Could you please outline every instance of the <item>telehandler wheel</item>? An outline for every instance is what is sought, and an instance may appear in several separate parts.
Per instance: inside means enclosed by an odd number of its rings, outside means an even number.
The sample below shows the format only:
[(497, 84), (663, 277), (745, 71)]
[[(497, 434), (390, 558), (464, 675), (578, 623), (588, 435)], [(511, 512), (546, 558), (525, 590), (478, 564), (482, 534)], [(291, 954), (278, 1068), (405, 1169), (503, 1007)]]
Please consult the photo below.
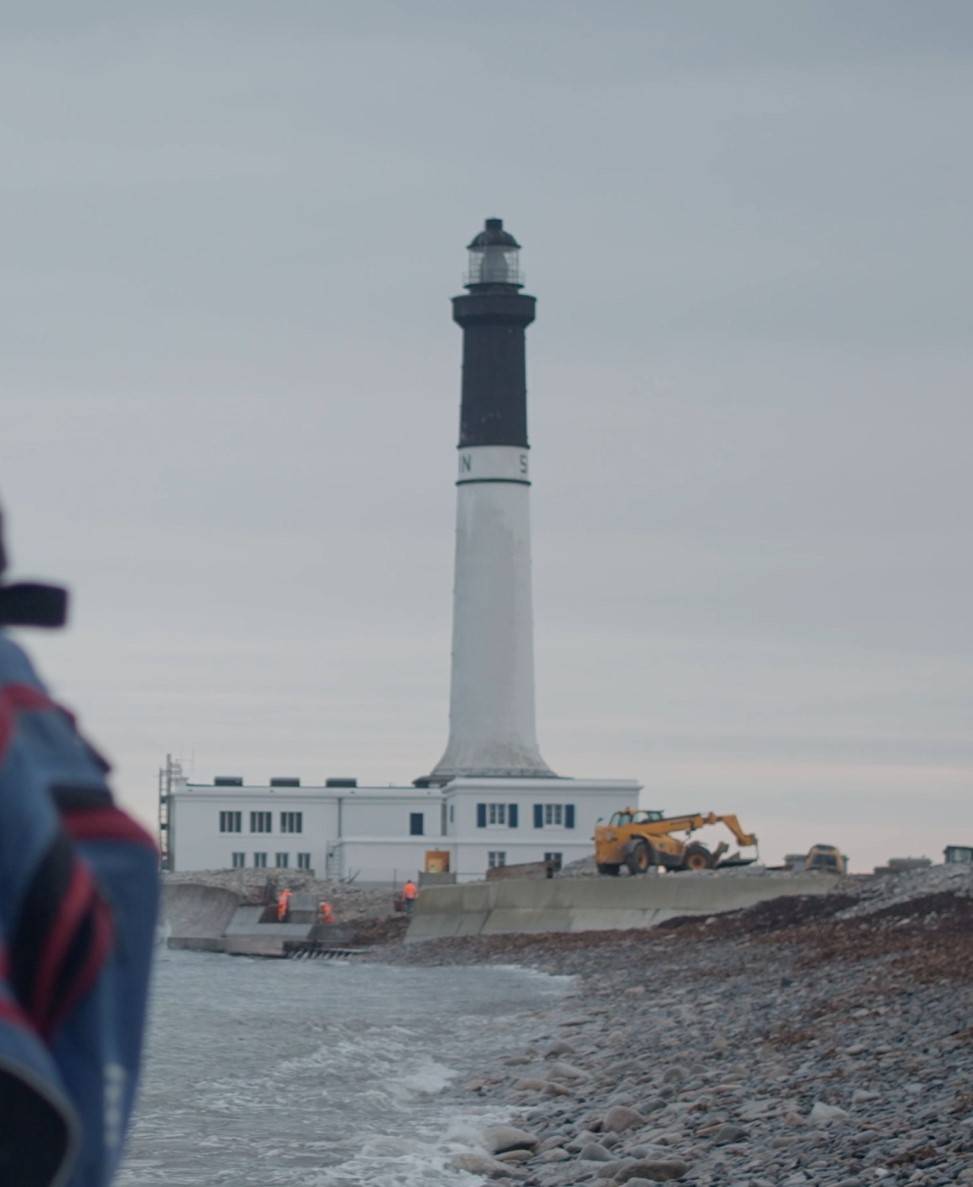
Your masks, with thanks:
[(685, 852), (683, 862), (684, 868), (695, 871), (710, 869), (713, 865), (713, 854), (705, 847), (697, 842), (688, 846)]
[(657, 858), (653, 847), (644, 840), (637, 840), (633, 845), (626, 859), (626, 863), (631, 874), (646, 874), (651, 868), (657, 864)]
[(610, 863), (599, 863), (597, 866), (597, 871), (600, 875), (619, 876), (620, 867), (618, 864)]

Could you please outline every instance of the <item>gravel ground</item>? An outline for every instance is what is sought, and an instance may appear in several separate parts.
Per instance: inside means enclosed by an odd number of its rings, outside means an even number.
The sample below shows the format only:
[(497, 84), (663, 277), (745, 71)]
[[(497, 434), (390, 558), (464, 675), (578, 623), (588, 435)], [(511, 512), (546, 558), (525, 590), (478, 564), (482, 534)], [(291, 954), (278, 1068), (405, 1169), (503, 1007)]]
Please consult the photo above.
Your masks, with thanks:
[(828, 897), (775, 899), (748, 910), (716, 917), (675, 920), (649, 931), (473, 938), (384, 947), (368, 958), (446, 966), (458, 963), (516, 963), (577, 978), (571, 996), (556, 1010), (537, 1014), (521, 1054), (484, 1068), (463, 1090), (509, 1112), (510, 1125), (483, 1131), (483, 1152), (459, 1155), (456, 1165), (486, 1182), (542, 1187), (678, 1181), (703, 1187), (847, 1187), (973, 1184), (973, 869), (937, 867), (907, 875), (848, 879)]

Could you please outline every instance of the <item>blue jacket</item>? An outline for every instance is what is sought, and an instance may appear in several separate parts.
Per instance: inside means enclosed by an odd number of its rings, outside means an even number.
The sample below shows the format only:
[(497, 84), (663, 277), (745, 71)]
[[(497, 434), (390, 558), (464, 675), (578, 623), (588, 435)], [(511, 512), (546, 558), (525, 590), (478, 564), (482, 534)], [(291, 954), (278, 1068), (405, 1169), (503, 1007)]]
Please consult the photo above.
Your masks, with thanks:
[(107, 765), (79, 734), (70, 715), (51, 701), (23, 652), (0, 631), (0, 1184), (21, 1187), (107, 1187), (117, 1167), (132, 1110), (139, 1066), (158, 897), (158, 854), (150, 836), (114, 804), (106, 781)]

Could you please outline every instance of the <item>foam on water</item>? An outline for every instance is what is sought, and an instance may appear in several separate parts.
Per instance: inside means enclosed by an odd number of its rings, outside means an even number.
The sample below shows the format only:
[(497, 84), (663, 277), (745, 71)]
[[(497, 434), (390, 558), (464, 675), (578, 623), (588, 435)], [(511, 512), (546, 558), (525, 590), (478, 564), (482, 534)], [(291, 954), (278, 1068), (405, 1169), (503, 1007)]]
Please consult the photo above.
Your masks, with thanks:
[(340, 971), (328, 962), (271, 962), (167, 951), (158, 964), (147, 1068), (138, 1120), (118, 1187), (208, 1187), (212, 1184), (306, 1187), (448, 1187), (476, 1181), (449, 1165), (455, 1153), (477, 1148), (481, 1128), (507, 1117), (454, 1091), (456, 1082), (492, 1064), (498, 1056), (521, 1049), (532, 1013), (562, 998), (571, 981), (508, 968), (421, 969), (353, 964)]

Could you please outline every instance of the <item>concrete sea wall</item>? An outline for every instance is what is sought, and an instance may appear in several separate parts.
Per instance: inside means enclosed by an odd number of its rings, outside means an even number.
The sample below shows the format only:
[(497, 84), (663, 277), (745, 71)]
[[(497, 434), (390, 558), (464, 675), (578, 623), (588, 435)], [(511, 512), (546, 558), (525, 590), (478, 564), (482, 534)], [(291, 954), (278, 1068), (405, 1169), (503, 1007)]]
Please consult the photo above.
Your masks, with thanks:
[(315, 923), (314, 896), (294, 896), (291, 922), (278, 924), (264, 906), (245, 903), (237, 892), (209, 885), (186, 882), (166, 885), (164, 889), (163, 928), (168, 947), (255, 956), (280, 957), (286, 955), (288, 943), (309, 943), (330, 946), (345, 946), (353, 939), (355, 930), (352, 926), (322, 925)]
[(423, 889), (406, 937), (407, 941), (474, 935), (650, 928), (668, 919), (685, 915), (710, 915), (745, 908), (765, 900), (787, 895), (811, 895), (829, 892), (838, 879), (825, 875), (724, 875), (703, 873), (660, 876), (509, 880)]
[(208, 948), (224, 935), (241, 903), (241, 896), (233, 891), (200, 884), (178, 883), (165, 885), (162, 911), (163, 923), (168, 943), (173, 947)]

